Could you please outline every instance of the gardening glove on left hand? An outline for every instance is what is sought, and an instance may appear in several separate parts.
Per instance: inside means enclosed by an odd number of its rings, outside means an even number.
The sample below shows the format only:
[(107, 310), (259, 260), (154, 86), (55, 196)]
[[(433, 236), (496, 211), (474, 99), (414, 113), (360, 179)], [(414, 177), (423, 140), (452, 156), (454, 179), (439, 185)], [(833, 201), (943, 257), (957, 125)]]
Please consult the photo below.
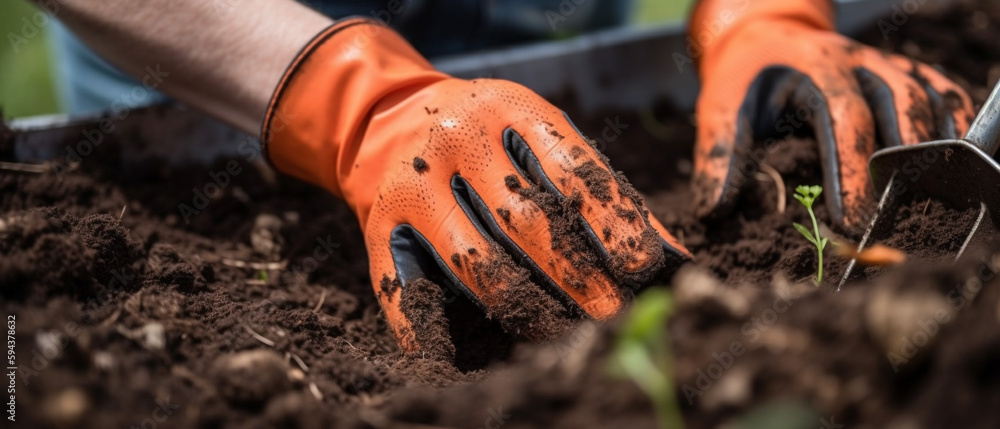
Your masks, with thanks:
[(542, 339), (564, 327), (572, 308), (598, 319), (609, 319), (621, 309), (632, 291), (619, 285), (639, 286), (666, 267), (674, 271), (688, 256), (686, 251), (653, 220), (633, 188), (612, 170), (561, 111), (521, 85), (499, 80), (459, 80), (438, 72), (394, 31), (365, 19), (353, 19), (333, 25), (304, 49), (279, 85), (268, 110), (262, 134), (269, 157), (279, 170), (326, 188), (343, 197), (357, 214), (365, 237), (374, 289), (391, 327), (404, 350), (449, 354), (427, 345), (449, 332), (420, 313), (428, 309), (409, 305), (407, 295), (430, 282), (450, 287), (479, 305), (508, 332), (524, 339)]
[(702, 0), (696, 7), (690, 23), (690, 34), (702, 84), (697, 106), (698, 133), (695, 154), (695, 187), (699, 215), (724, 215), (733, 208), (739, 188), (754, 175), (774, 141), (811, 128), (818, 144), (824, 173), (823, 187), (829, 212), (835, 223), (853, 227), (865, 222), (860, 207), (870, 194), (868, 159), (876, 148), (876, 135), (886, 147), (963, 136), (973, 117), (972, 103), (965, 92), (933, 68), (898, 55), (889, 55), (841, 36), (834, 31), (834, 12), (831, 0)]

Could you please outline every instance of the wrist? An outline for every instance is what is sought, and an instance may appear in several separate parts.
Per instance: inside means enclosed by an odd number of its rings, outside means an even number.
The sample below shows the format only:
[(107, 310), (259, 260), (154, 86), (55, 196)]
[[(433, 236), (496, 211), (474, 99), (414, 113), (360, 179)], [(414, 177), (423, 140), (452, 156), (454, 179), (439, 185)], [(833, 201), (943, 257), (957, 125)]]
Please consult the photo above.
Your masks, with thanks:
[(380, 110), (388, 108), (383, 101), (396, 94), (431, 84), (448, 77), (439, 72), (397, 33), (388, 27), (368, 19), (356, 18), (338, 22), (323, 31), (307, 44), (289, 66), (274, 92), (265, 115), (261, 131), (261, 139), (264, 153), (275, 168), (294, 177), (323, 187), (355, 205), (342, 185), (355, 166), (354, 161), (372, 117)]
[(835, 15), (833, 0), (700, 0), (691, 13), (688, 33), (692, 51), (697, 55), (696, 60), (701, 63), (703, 58), (714, 52), (721, 50), (747, 26), (754, 24), (781, 22), (818, 30), (835, 31)]

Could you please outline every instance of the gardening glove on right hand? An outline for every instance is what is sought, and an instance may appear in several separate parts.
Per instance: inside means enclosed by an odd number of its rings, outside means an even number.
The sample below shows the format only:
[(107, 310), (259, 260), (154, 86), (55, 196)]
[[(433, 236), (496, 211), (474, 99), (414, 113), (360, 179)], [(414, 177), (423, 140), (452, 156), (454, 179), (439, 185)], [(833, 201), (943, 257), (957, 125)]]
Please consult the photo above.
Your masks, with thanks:
[(871, 190), (867, 161), (876, 147), (876, 133), (885, 147), (963, 136), (974, 116), (970, 97), (960, 88), (931, 67), (897, 55), (889, 55), (841, 36), (834, 31), (834, 12), (831, 0), (702, 0), (696, 7), (690, 23), (690, 37), (702, 84), (696, 110), (698, 125), (694, 185), (698, 199), (697, 212), (703, 216), (727, 214), (734, 206), (739, 188), (754, 175), (775, 141), (811, 128), (818, 142), (824, 176), (823, 186), (828, 210), (835, 223), (854, 227), (865, 222), (860, 208)]
[(277, 169), (326, 188), (344, 198), (357, 214), (366, 240), (374, 289), (391, 327), (404, 350), (447, 356), (455, 352), (427, 346), (449, 332), (422, 312), (437, 305), (413, 305), (410, 299), (430, 282), (450, 287), (479, 305), (508, 332), (523, 339), (540, 340), (560, 332), (574, 313), (604, 320), (618, 313), (632, 292), (627, 286), (640, 286), (665, 268), (675, 270), (689, 255), (650, 215), (635, 190), (607, 165), (606, 159), (592, 148), (563, 113), (523, 86), (500, 80), (459, 80), (438, 72), (393, 30), (364, 19), (353, 19), (336, 24), (316, 37), (292, 64), (273, 96), (262, 130), (265, 149)]

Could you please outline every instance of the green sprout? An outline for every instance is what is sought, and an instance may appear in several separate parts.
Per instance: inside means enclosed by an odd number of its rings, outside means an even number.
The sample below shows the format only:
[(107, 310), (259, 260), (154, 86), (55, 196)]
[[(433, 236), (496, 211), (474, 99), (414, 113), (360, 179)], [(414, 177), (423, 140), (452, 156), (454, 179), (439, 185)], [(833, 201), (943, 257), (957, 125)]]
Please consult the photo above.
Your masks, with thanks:
[(677, 404), (672, 377), (672, 362), (666, 323), (674, 309), (670, 293), (663, 289), (651, 288), (638, 297), (631, 306), (609, 358), (609, 372), (613, 377), (632, 380), (652, 400), (660, 425), (661, 429), (679, 429), (683, 427), (680, 410)]
[(817, 273), (815, 277), (815, 282), (818, 286), (822, 281), (823, 273), (823, 252), (829, 239), (820, 236), (819, 227), (812, 206), (823, 190), (821, 186), (815, 186), (797, 186), (796, 191), (795, 198), (806, 207), (812, 221), (814, 231), (810, 232), (806, 227), (798, 223), (793, 223), (794, 227), (811, 243), (815, 245), (817, 249), (818, 263)]
[(261, 281), (263, 282), (267, 282), (268, 280), (268, 276), (267, 272), (263, 270), (259, 270), (256, 274), (256, 279)]

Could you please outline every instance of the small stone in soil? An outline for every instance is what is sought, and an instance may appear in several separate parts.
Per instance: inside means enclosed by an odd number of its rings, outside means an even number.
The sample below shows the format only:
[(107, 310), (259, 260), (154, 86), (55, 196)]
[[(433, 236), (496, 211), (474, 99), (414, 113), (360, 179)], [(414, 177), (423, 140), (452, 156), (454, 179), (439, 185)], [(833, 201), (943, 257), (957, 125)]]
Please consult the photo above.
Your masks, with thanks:
[(274, 351), (263, 349), (259, 349), (224, 355), (217, 359), (213, 367), (211, 376), (220, 395), (233, 405), (248, 407), (258, 407), (266, 403), (272, 398), (289, 390), (293, 384), (289, 378), (289, 368), (282, 358)]

